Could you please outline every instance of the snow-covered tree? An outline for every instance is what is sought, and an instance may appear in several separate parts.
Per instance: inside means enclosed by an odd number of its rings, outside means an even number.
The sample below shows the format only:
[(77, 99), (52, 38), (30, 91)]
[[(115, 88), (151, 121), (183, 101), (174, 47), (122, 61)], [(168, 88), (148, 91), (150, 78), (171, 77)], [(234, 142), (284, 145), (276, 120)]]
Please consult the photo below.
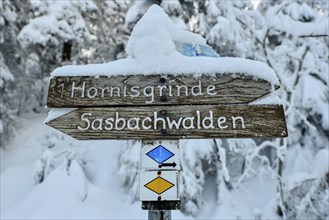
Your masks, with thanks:
[(0, 55), (0, 64), (1, 66), (0, 85), (1, 101), (0, 99), (1, 104), (0, 109), (0, 147), (2, 147), (2, 144), (6, 142), (14, 131), (15, 129), (15, 114), (10, 113), (10, 96), (11, 98), (10, 92), (9, 85), (13, 83), (14, 79), (15, 80), (13, 75), (6, 64), (3, 56), (1, 52)]
[(2, 99), (1, 111), (2, 131), (1, 136), (8, 137), (14, 132), (15, 117), (30, 112), (40, 112), (44, 110), (49, 73), (57, 67), (66, 64), (100, 63), (124, 57), (124, 49), (129, 33), (125, 25), (125, 15), (129, 1), (94, 1), (90, 0), (72, 1), (40, 0), (27, 1), (13, 0), (3, 0), (1, 4), (0, 34), (1, 38), (0, 46), (1, 58), (1, 83)]
[[(129, 19), (133, 25), (145, 11), (151, 3), (157, 3), (166, 11), (177, 25), (202, 34), (221, 56), (235, 56), (249, 58), (263, 61), (275, 70), (280, 79), (282, 88), (276, 93), (282, 98), (287, 108), (286, 113), (289, 130), (289, 137), (285, 140), (254, 140), (204, 141), (198, 144), (193, 140), (183, 144), (182, 162), (184, 169), (182, 176), (183, 187), (182, 198), (183, 203), (182, 208), (185, 213), (196, 215), (203, 202), (202, 194), (206, 183), (210, 176), (216, 176), (214, 185), (218, 185), (213, 189), (218, 192), (218, 200), (220, 200), (220, 190), (223, 183), (230, 190), (235, 190), (241, 187), (246, 180), (256, 176), (262, 178), (262, 174), (269, 173), (278, 178), (278, 196), (279, 214), (290, 216), (284, 210), (287, 205), (285, 195), (289, 193), (285, 188), (285, 176), (293, 170), (295, 165), (287, 159), (287, 163), (282, 164), (287, 153), (288, 158), (293, 155), (305, 156), (300, 148), (312, 153), (308, 157), (309, 162), (318, 151), (324, 148), (328, 148), (328, 91), (328, 11), (326, 2), (274, 1), (265, 1), (260, 4), (258, 10), (254, 10), (250, 1), (166, 1), (136, 1), (128, 11)], [(195, 150), (190, 147), (195, 145), (204, 148), (201, 153), (199, 149)], [(301, 169), (305, 173), (308, 169)], [(190, 19), (186, 19), (187, 13)]]
[[(31, 111), (40, 112), (45, 104), (45, 97), (49, 74), (55, 67), (68, 64), (100, 63), (126, 57), (125, 50), (130, 32), (141, 17), (152, 4), (159, 4), (178, 27), (189, 30), (202, 35), (213, 48), (222, 56), (233, 56), (253, 59), (265, 62), (277, 72), (281, 85), (280, 90), (276, 92), (284, 102), (290, 137), (284, 140), (246, 139), (181, 141), (182, 173), (182, 211), (195, 217), (206, 201), (204, 194), (207, 188), (215, 192), (216, 202), (221, 203), (224, 192), (233, 192), (243, 188), (246, 181), (256, 177), (262, 178), (264, 174), (270, 174), (279, 180), (278, 189), (278, 199), (279, 211), (287, 218), (308, 218), (325, 219), (329, 217), (325, 213), (328, 202), (328, 169), (314, 174), (314, 171), (328, 166), (328, 160), (318, 155), (328, 155), (329, 135), (328, 56), (328, 4), (327, 0), (307, 1), (294, 0), (290, 1), (276, 0), (261, 1), (257, 9), (253, 8), (252, 1), (200, 0), (139, 0), (133, 1), (117, 0), (109, 1), (87, 0), (67, 1), (45, 0), (2, 0), (0, 4), (1, 8), (0, 29), (0, 58), (1, 64), (0, 87), (1, 95), (0, 118), (0, 142), (1, 146), (15, 130), (15, 126), (23, 114)], [(68, 148), (58, 153), (48, 143), (37, 164), (35, 175), (37, 183), (41, 183), (58, 169), (74, 170), (84, 179), (83, 161), (73, 148)], [(119, 174), (126, 190), (136, 201), (138, 190), (139, 142), (128, 142), (119, 158)], [(255, 213), (255, 219), (262, 215)]]
[[(286, 113), (289, 130), (289, 137), (285, 142), (281, 142), (280, 145), (288, 150), (287, 154), (287, 162), (283, 164), (284, 167), (282, 179), (284, 184), (286, 175), (298, 171), (307, 172), (313, 157), (322, 149), (328, 149), (329, 141), (329, 120), (328, 111), (329, 107), (328, 86), (328, 4), (324, 7), (320, 7), (323, 3), (316, 4), (313, 2), (289, 1), (283, 1), (282, 3), (271, 6), (268, 1), (260, 4), (266, 23), (257, 39), (263, 50), (263, 60), (269, 64), (277, 73), (280, 79), (282, 87), (280, 96), (284, 101), (286, 105)], [(290, 211), (295, 212), (294, 208), (287, 204), (291, 203), (286, 201), (285, 206), (289, 206), (286, 213), (282, 210), (284, 215), (291, 216)], [(291, 160), (292, 155), (297, 159)], [(282, 194), (289, 193), (283, 190)], [(298, 203), (301, 200), (293, 200)], [(306, 217), (299, 214), (296, 216)], [(321, 209), (314, 212), (321, 212)], [(295, 203), (295, 208), (299, 205)], [(329, 165), (324, 163), (323, 166)]]
[[(22, 45), (28, 50), (30, 50), (48, 61), (52, 60), (54, 65), (44, 70), (48, 72), (63, 63), (78, 63), (102, 62), (115, 59), (118, 54), (123, 50), (125, 40), (124, 17), (123, 17), (127, 3), (124, 1), (104, 1), (106, 2), (93, 1), (33, 1), (32, 4), (35, 17), (31, 22), (22, 29), (18, 37)], [(48, 26), (48, 22), (52, 22), (52, 26)], [(39, 34), (38, 38), (34, 37)], [(118, 37), (112, 37), (118, 35)]]
[[(28, 2), (18, 1), (1, 1), (0, 8), (1, 12), (0, 23), (0, 55), (1, 63), (0, 82), (1, 98), (0, 117), (1, 125), (0, 138), (1, 136), (0, 147), (11, 137), (15, 130), (18, 120), (17, 116), (18, 116), (22, 113), (25, 104), (24, 99), (31, 99), (35, 94), (28, 88), (27, 84), (28, 78), (24, 72), (24, 68), (25, 62), (24, 58), (25, 54), (17, 40), (17, 36), (20, 30), (26, 23), (30, 16), (29, 11), (30, 5)], [(31, 102), (29, 106), (34, 106)]]
[(254, 38), (251, 32), (251, 28), (257, 27), (261, 25), (258, 12), (254, 11), (250, 1), (209, 1), (204, 19), (200, 20), (200, 25), (202, 28), (202, 32), (205, 33), (207, 40), (211, 46), (223, 56), (236, 56), (246, 58), (254, 58), (255, 49)]

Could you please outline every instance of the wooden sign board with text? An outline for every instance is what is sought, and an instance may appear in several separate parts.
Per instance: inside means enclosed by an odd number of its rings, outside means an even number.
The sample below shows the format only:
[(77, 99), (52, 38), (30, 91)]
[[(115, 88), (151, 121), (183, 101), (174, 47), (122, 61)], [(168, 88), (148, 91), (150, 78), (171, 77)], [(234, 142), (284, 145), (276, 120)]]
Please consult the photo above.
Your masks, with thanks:
[(96, 139), (154, 139), (209, 138), (242, 138), (265, 137), (287, 137), (287, 131), (283, 107), (279, 105), (183, 105), (179, 106), (151, 106), (137, 107), (85, 108), (77, 109), (65, 115), (59, 117), (47, 123), (48, 125), (77, 139), (83, 140)]
[[(241, 74), (222, 74), (206, 75), (196, 78), (192, 75), (135, 75), (104, 77), (106, 76), (94, 77), (87, 76), (67, 77), (55, 77), (51, 79), (48, 94), (47, 106), (55, 108), (80, 107), (131, 106), (174, 105), (197, 104), (247, 104), (273, 91), (270, 83), (261, 79), (255, 79), (255, 77)], [(275, 90), (280, 86), (275, 85)]]

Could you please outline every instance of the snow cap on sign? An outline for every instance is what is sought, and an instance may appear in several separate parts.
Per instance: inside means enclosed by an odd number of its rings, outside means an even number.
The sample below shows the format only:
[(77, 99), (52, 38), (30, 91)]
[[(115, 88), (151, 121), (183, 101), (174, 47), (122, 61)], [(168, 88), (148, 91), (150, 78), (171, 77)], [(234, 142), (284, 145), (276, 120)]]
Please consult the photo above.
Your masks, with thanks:
[(168, 15), (164, 12), (160, 6), (156, 5), (152, 5), (136, 25), (133, 30), (130, 38), (127, 44), (126, 51), (130, 58), (139, 58), (156, 56), (163, 55), (174, 55), (178, 53), (176, 50), (174, 42), (184, 42), (188, 43), (206, 45), (206, 40), (201, 36), (185, 30), (181, 29), (172, 22)]
[[(128, 58), (118, 60), (103, 64), (93, 64), (78, 66), (66, 66), (55, 69), (52, 73), (52, 77), (57, 76), (97, 76), (134, 75), (165, 74), (177, 75), (180, 74), (192, 75), (197, 78), (203, 75), (226, 74), (232, 74), (233, 76), (244, 75), (253, 76), (257, 79), (263, 79), (274, 85), (280, 84), (274, 70), (263, 62), (240, 58), (224, 57), (217, 57), (215, 52), (211, 51), (204, 38), (197, 34), (187, 31), (176, 26), (162, 8), (156, 5), (152, 5), (135, 26), (127, 44), (126, 50)], [(187, 43), (189, 53), (185, 53), (185, 47)]]

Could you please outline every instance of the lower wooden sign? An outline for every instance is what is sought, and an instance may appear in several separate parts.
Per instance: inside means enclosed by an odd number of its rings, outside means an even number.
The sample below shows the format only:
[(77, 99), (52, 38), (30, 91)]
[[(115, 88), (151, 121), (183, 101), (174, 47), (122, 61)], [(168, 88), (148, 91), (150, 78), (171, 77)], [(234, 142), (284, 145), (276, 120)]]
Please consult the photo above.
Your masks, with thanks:
[(133, 107), (83, 108), (75, 110), (48, 122), (47, 124), (52, 127), (79, 140), (100, 139), (176, 139), (186, 138), (190, 139), (197, 138), (242, 138), (265, 137), (288, 137), (284, 113), (283, 106), (279, 105), (183, 105), (181, 106), (165, 106)]

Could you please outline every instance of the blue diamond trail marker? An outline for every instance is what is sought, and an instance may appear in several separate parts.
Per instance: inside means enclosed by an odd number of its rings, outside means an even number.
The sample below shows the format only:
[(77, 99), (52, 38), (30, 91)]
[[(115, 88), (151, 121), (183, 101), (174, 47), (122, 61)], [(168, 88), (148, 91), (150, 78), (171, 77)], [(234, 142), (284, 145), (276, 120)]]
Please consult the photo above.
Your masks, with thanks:
[(174, 153), (173, 153), (161, 145), (158, 146), (147, 153), (145, 154), (155, 161), (160, 164), (161, 164), (170, 158), (174, 156)]

